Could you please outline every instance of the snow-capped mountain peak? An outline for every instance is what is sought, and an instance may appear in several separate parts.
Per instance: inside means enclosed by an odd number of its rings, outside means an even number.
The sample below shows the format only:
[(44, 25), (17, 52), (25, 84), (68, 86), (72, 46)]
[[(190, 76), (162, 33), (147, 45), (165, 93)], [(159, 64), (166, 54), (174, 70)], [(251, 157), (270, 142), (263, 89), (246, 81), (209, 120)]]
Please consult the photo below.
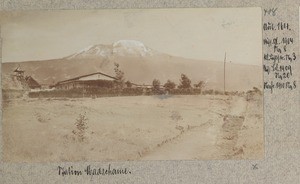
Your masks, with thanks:
[(136, 57), (145, 56), (149, 56), (153, 55), (154, 52), (149, 48), (145, 46), (142, 42), (134, 40), (120, 40), (115, 42), (111, 45), (102, 45), (100, 44), (96, 45), (92, 45), (71, 55), (66, 58), (68, 59), (72, 59), (93, 58), (102, 57), (121, 56), (132, 56)]
[(118, 41), (113, 43), (113, 53), (116, 54), (124, 56), (128, 55), (132, 55), (143, 56), (151, 55), (153, 54), (151, 49), (146, 47), (142, 42), (134, 40), (120, 40)]

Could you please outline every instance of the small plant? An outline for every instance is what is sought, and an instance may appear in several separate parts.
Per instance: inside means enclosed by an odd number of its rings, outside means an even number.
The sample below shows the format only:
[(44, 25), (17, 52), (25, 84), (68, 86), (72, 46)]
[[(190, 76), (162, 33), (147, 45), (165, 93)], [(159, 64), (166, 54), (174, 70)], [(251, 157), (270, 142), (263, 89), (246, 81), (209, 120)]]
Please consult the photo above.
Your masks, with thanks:
[(86, 117), (86, 113), (82, 114), (79, 114), (79, 117), (77, 118), (75, 123), (76, 129), (72, 131), (72, 132), (75, 136), (79, 142), (83, 142), (86, 139), (85, 134), (88, 127), (87, 124), (88, 118)]

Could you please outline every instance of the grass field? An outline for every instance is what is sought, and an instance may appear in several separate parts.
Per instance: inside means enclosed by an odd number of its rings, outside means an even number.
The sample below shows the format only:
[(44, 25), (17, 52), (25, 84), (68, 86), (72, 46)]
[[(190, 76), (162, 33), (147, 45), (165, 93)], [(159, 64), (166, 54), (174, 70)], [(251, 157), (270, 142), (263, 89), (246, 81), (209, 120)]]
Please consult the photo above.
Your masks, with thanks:
[(4, 161), (21, 162), (99, 161), (136, 160), (146, 160), (209, 159), (262, 159), (264, 152), (263, 112), (262, 95), (255, 99), (248, 100), (244, 97), (219, 95), (189, 95), (179, 96), (145, 96), (90, 98), (49, 98), (35, 99), (27, 98), (3, 101), (3, 145)]

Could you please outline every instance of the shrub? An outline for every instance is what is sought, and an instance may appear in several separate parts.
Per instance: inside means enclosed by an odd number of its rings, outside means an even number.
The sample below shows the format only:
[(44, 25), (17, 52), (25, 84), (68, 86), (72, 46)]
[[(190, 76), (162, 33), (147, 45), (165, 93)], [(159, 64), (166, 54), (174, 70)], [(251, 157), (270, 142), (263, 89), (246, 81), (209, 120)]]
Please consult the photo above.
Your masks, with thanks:
[(215, 90), (214, 93), (216, 95), (223, 95), (224, 93), (224, 92), (219, 90)]
[(143, 89), (141, 88), (124, 88), (122, 91), (122, 95), (130, 96), (134, 96), (143, 95)]
[(86, 117), (86, 113), (82, 114), (79, 114), (79, 116), (76, 120), (75, 124), (76, 128), (72, 132), (79, 142), (83, 142), (86, 138), (85, 135), (86, 131), (88, 128), (87, 124), (88, 118)]

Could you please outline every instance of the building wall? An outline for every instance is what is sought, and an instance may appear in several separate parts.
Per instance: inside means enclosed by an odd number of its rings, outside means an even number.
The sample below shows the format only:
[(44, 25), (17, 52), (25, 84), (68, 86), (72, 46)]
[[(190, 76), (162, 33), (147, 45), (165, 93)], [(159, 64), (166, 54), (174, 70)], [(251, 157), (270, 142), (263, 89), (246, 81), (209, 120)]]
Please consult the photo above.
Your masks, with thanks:
[(61, 89), (65, 90), (74, 89), (79, 89), (96, 88), (113, 88), (114, 86), (114, 81), (108, 80), (88, 80), (82, 81), (78, 80), (76, 81), (72, 81), (65, 83), (60, 84), (56, 86), (56, 89)]

